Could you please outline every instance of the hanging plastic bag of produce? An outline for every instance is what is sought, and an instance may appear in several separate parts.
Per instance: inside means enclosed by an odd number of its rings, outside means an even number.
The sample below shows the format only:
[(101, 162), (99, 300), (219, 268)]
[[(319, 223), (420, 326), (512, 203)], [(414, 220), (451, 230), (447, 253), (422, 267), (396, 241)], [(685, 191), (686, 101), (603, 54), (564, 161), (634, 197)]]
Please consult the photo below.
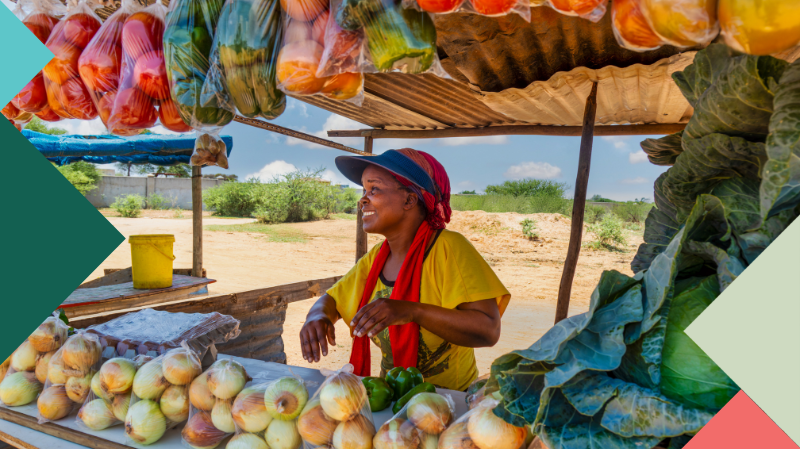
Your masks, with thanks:
[(158, 119), (157, 107), (161, 101), (169, 99), (170, 95), (163, 53), (163, 37), (166, 8), (160, 3), (155, 3), (140, 11), (134, 12), (125, 20), (121, 33), (121, 70), (118, 89), (114, 97), (108, 120), (108, 129), (112, 134), (125, 135), (154, 126)]
[[(57, 0), (19, 0), (14, 13), (22, 22), (44, 45), (58, 21), (58, 17), (63, 15), (67, 9)], [(13, 105), (24, 112), (39, 113), (48, 106), (47, 95), (42, 74), (38, 72), (12, 100)]]
[(92, 379), (101, 367), (102, 342), (94, 335), (79, 330), (74, 335), (70, 336), (59, 350), (52, 354), (47, 363), (47, 371), (41, 375), (45, 378), (43, 393), (37, 399), (38, 417), (39, 423), (60, 420), (70, 415), (72, 411), (84, 403), (91, 389)]
[(600, 21), (606, 13), (608, 0), (546, 0), (546, 4), (558, 12), (565, 15), (577, 16), (591, 21), (596, 23)]
[(277, 62), (278, 87), (287, 94), (298, 95), (322, 95), (332, 99), (349, 100), (360, 106), (363, 100), (363, 87), (364, 77), (361, 71), (364, 59), (363, 33), (359, 30), (347, 31), (338, 26), (331, 18), (331, 4), (326, 0), (307, 2), (300, 0), (282, 0), (281, 5), (284, 12), (283, 21), (284, 25), (283, 40)]
[(86, 87), (80, 77), (78, 66), (79, 59), (82, 52), (88, 45), (101, 26), (100, 18), (93, 12), (98, 6), (90, 0), (79, 0), (75, 2), (69, 2), (66, 14), (62, 20), (56, 24), (47, 41), (47, 47), (55, 57), (42, 69), (49, 107), (61, 117), (69, 119), (92, 120), (97, 116), (97, 110)]
[(442, 14), (459, 12), (466, 13), (472, 13), (492, 17), (497, 17), (515, 13), (519, 15), (529, 23), (531, 19), (531, 0), (418, 0), (403, 0), (402, 4), (404, 8), (412, 8), (427, 12), (434, 14)]
[(57, 114), (47, 105), (44, 109), (39, 112), (34, 114), (38, 118), (46, 122), (57, 122), (63, 120), (63, 118)]
[[(182, 431), (182, 444), (188, 448), (215, 447), (224, 439), (236, 431), (232, 410), (233, 403), (239, 394), (245, 391), (245, 386), (251, 379), (242, 365), (230, 359), (222, 359), (215, 363), (192, 382), (189, 389), (190, 410), (187, 424)], [(261, 396), (262, 406), (265, 398)]]
[(627, 49), (640, 52), (653, 50), (665, 44), (652, 29), (645, 18), (640, 6), (641, 0), (614, 0), (611, 6), (612, 22), (612, 26), (615, 37), (620, 46)]
[(640, 0), (640, 7), (643, 14), (654, 33), (660, 37), (664, 42), (677, 47), (684, 47), (700, 46), (710, 43), (717, 35), (719, 31), (719, 24), (717, 18), (717, 0)]
[[(126, 22), (131, 16), (141, 11), (142, 7), (137, 0), (122, 0), (120, 8), (107, 19), (80, 56), (78, 64), (79, 73), (86, 87), (104, 125), (110, 130), (109, 121), (120, 84), (121, 72), (123, 65), (123, 29)], [(114, 134), (123, 135), (134, 135), (140, 132), (135, 129), (118, 129)], [(125, 64), (126, 74), (129, 79), (133, 77), (134, 64)]]
[[(495, 399), (485, 398), (477, 405), (454, 422), (438, 435), (438, 449), (461, 449), (467, 447), (471, 447), (479, 449), (494, 449), (498, 448), (521, 449), (527, 448), (534, 438), (528, 427), (517, 427), (507, 423), (502, 419), (496, 416), (493, 411), (499, 402)], [(376, 449), (387, 449), (376, 444)]]
[(403, 8), (399, 1), (367, 0), (343, 0), (332, 13), (338, 25), (344, 30), (355, 31), (363, 29), (371, 61), (377, 72), (390, 72), (395, 71), (414, 74), (430, 72), (443, 77), (447, 77), (439, 62), (436, 47), (436, 29), (429, 13), (416, 10)]
[(800, 44), (800, 1), (796, 0), (766, 1), (757, 2), (752, 0), (719, 0), (717, 7), (721, 31), (727, 45), (735, 50), (752, 55), (767, 55), (787, 50)]

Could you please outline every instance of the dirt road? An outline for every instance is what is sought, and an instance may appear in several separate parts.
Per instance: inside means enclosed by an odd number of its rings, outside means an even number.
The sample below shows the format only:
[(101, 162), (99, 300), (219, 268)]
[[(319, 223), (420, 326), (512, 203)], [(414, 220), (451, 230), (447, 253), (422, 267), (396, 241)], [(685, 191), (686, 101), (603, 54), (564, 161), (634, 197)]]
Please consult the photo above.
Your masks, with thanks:
[[(511, 302), (503, 318), (501, 339), (495, 347), (476, 350), (479, 371), (486, 373), (495, 358), (512, 350), (527, 348), (552, 327), (559, 282), (569, 237), (570, 220), (555, 214), (489, 214), (482, 212), (455, 212), (449, 228), (467, 236), (490, 264), (512, 294)], [(277, 233), (291, 231), (293, 236), (300, 235), (302, 242), (277, 242), (261, 233), (204, 231), (204, 265), (210, 277), (218, 281), (210, 287), (210, 294), (242, 291), (310, 279), (322, 278), (346, 273), (354, 263), (355, 220), (337, 219), (278, 226)], [(591, 293), (603, 270), (616, 270), (631, 275), (629, 263), (642, 240), (641, 233), (628, 232), (628, 252), (582, 250), (573, 288), (570, 315), (585, 312)], [(189, 212), (182, 218), (129, 218), (109, 217), (110, 222), (126, 237), (137, 234), (175, 234), (175, 267), (191, 268), (192, 230)], [(297, 335), (314, 300), (292, 303), (288, 309), (284, 333), (285, 351), (290, 365), (309, 366), (301, 357)], [(348, 328), (341, 322), (337, 324), (337, 345), (319, 365), (337, 369), (349, 359), (350, 341)], [(89, 279), (101, 276), (104, 268), (124, 268), (130, 266), (130, 247), (126, 240), (92, 274)], [(523, 238), (520, 223), (525, 218), (535, 219), (540, 240), (532, 241)], [(204, 225), (231, 225), (253, 222), (249, 219), (224, 219), (204, 216)], [(378, 352), (373, 348), (373, 372), (377, 372)], [(150, 217), (171, 217), (171, 214), (153, 212)], [(378, 236), (370, 236), (370, 246), (379, 242)], [(593, 236), (584, 234), (584, 241), (591, 241)]]

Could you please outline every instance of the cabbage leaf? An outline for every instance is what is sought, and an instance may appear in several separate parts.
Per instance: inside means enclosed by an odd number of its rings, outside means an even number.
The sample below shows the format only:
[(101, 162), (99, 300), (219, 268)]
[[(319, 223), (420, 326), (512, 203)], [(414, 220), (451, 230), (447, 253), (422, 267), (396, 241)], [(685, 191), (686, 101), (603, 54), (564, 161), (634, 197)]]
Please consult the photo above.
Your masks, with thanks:
[(683, 152), (682, 141), (683, 131), (657, 139), (649, 138), (640, 143), (641, 148), (647, 155), (650, 162), (655, 165), (664, 166), (669, 166), (674, 165), (676, 159), (679, 154)]

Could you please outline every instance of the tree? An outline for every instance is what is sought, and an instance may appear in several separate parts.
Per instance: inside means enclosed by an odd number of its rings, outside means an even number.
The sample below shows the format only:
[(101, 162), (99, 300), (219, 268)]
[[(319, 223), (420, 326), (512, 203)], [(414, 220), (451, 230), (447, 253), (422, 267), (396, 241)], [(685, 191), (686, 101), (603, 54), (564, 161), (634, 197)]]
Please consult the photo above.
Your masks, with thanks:
[(84, 196), (90, 191), (96, 188), (100, 177), (100, 173), (93, 164), (83, 161), (79, 161), (68, 165), (58, 167), (59, 172)]
[(463, 190), (465, 191), (461, 191), (460, 194), (465, 195), (475, 195), (476, 193), (476, 191), (474, 190)]
[(174, 175), (179, 178), (186, 178), (191, 177), (191, 166), (187, 164), (182, 163), (171, 166), (158, 166), (151, 164), (142, 164), (136, 166), (136, 173), (143, 175), (154, 173), (169, 173)]
[(54, 135), (62, 135), (67, 133), (67, 130), (61, 128), (53, 127), (48, 126), (45, 122), (37, 117), (34, 117), (29, 123), (25, 125), (24, 129), (45, 134)]
[(542, 180), (530, 178), (526, 178), (521, 180), (507, 181), (499, 185), (489, 185), (485, 190), (486, 194), (512, 195), (516, 197), (521, 196), (537, 196), (542, 195), (544, 196), (563, 197), (565, 191), (568, 187), (567, 184), (546, 180)]

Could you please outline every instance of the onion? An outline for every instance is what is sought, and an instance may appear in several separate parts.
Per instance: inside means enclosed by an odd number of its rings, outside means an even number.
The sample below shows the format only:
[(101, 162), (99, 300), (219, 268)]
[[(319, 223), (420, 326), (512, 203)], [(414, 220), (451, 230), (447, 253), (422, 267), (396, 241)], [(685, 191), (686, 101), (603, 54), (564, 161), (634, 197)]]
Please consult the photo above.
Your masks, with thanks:
[(439, 442), (438, 449), (479, 449), (470, 438), (466, 422), (457, 422), (444, 431), (439, 437)]
[(106, 392), (112, 395), (119, 394), (123, 394), (130, 391), (132, 387), (134, 378), (136, 375), (136, 368), (134, 362), (128, 359), (118, 357), (107, 361), (103, 364), (99, 372), (100, 387)]
[(419, 449), (438, 449), (439, 435), (427, 434), (422, 434), (422, 443)]
[(155, 359), (151, 356), (141, 354), (134, 357), (133, 361), (137, 371), (143, 366), (147, 363)]
[(258, 436), (251, 433), (245, 433), (234, 436), (226, 445), (226, 449), (270, 449), (264, 440)]
[(40, 353), (36, 360), (35, 373), (36, 377), (39, 382), (43, 384), (47, 381), (48, 369), (48, 365), (50, 360), (55, 353), (55, 351), (44, 353)]
[(267, 411), (264, 400), (265, 387), (250, 387), (243, 390), (239, 393), (234, 401), (231, 409), (232, 417), (237, 426), (246, 432), (257, 433), (264, 431), (272, 420), (272, 416)]
[(144, 399), (131, 405), (128, 411), (125, 421), (125, 433), (136, 443), (144, 445), (149, 445), (159, 440), (164, 434), (166, 430), (166, 419), (160, 410), (158, 403), (148, 399)]
[(113, 396), (110, 407), (113, 414), (120, 422), (124, 422), (131, 404), (132, 395), (129, 391), (129, 393), (117, 395)]
[(243, 366), (237, 362), (228, 359), (224, 359), (218, 361), (211, 366), (207, 373), (207, 381), (209, 390), (217, 399), (232, 399), (243, 389), (247, 381), (247, 375)]
[(298, 431), (303, 440), (315, 446), (331, 445), (333, 435), (338, 423), (326, 415), (320, 404), (319, 399), (315, 399), (307, 403), (301, 414), (299, 416), (297, 422)]
[(32, 403), (37, 397), (42, 390), (43, 386), (36, 378), (34, 373), (30, 372), (16, 372), (6, 376), (0, 384), (0, 401), (8, 406), (20, 406)]
[(236, 429), (231, 412), (231, 408), (232, 400), (225, 400), (219, 399), (213, 408), (211, 414), (211, 419), (214, 426), (221, 431), (228, 433), (234, 433)]
[(38, 352), (50, 352), (58, 349), (63, 345), (67, 338), (68, 334), (68, 327), (59, 319), (55, 317), (49, 317), (32, 333), (28, 339)]
[(37, 400), (37, 406), (40, 416), (45, 419), (53, 421), (61, 419), (69, 415), (74, 404), (67, 395), (65, 386), (61, 385), (55, 385), (44, 390)]
[(301, 381), (293, 377), (283, 377), (270, 384), (267, 388), (264, 395), (264, 400), (267, 410), (273, 418), (283, 420), (293, 420), (299, 415), (305, 406), (308, 399), (308, 392)]
[(367, 399), (367, 395), (366, 390), (361, 380), (356, 376), (350, 373), (340, 372), (330, 377), (321, 388), (319, 397), (322, 407), (326, 414), (335, 420), (340, 421), (346, 421), (359, 414)]
[(373, 439), (376, 433), (373, 423), (361, 414), (348, 421), (342, 422), (337, 426), (333, 436), (332, 442), (335, 449), (372, 449)]
[(376, 449), (416, 449), (419, 447), (421, 440), (420, 432), (408, 421), (401, 418), (394, 418), (382, 425), (375, 436), (373, 442)]
[(445, 430), (452, 420), (452, 412), (446, 399), (442, 396), (436, 393), (423, 392), (418, 394), (410, 399), (407, 404), (407, 415), (409, 420), (418, 428), (425, 433), (438, 435)]
[(207, 374), (202, 374), (195, 379), (190, 385), (189, 392), (190, 403), (196, 408), (203, 411), (210, 412), (213, 408), (216, 402), (216, 400), (209, 390), (207, 382)]
[(228, 434), (216, 428), (213, 424), (209, 413), (201, 411), (193, 414), (182, 431), (182, 437), (185, 442), (191, 446), (197, 448), (212, 449), (218, 446), (219, 444)]
[(162, 363), (164, 377), (173, 385), (187, 385), (191, 383), (194, 378), (201, 374), (202, 370), (200, 361), (194, 353), (184, 349), (178, 349), (169, 352), (164, 357)]
[(161, 360), (154, 360), (142, 366), (136, 373), (133, 380), (132, 389), (134, 394), (141, 399), (147, 399), (154, 400), (158, 399), (163, 392), (169, 387), (169, 383), (163, 375)]
[(172, 422), (179, 423), (188, 419), (190, 408), (188, 393), (188, 386), (182, 386), (174, 385), (167, 388), (162, 395), (159, 402), (161, 410), (165, 417)]
[(91, 390), (95, 397), (103, 399), (107, 402), (111, 402), (114, 397), (107, 393), (101, 388), (100, 381), (99, 372), (94, 374), (91, 381), (90, 386)]
[(36, 361), (39, 355), (31, 342), (26, 339), (11, 356), (11, 367), (16, 371), (34, 371), (36, 366)]
[(0, 366), (0, 381), (2, 381), (5, 377), (10, 367), (11, 357), (10, 355)]
[(89, 372), (100, 360), (102, 349), (98, 337), (92, 334), (78, 333), (69, 338), (62, 348), (62, 353), (63, 363), (66, 368), (77, 371), (82, 374)]
[(91, 380), (95, 373), (94, 372), (90, 372), (81, 377), (79, 376), (68, 378), (65, 387), (67, 396), (73, 401), (82, 405), (88, 395), (91, 388)]
[(468, 432), (471, 439), (479, 449), (496, 449), (519, 448), (525, 440), (526, 432), (524, 427), (517, 427), (509, 424), (494, 414), (492, 407), (478, 407), (473, 412), (468, 421)]
[(286, 421), (274, 419), (270, 422), (265, 434), (265, 439), (270, 449), (297, 449), (302, 445), (302, 440), (298, 432), (295, 421)]
[(64, 385), (67, 381), (66, 368), (63, 362), (63, 351), (57, 351), (51, 358), (48, 364), (48, 379), (51, 384), (57, 384)]
[(83, 406), (78, 413), (78, 418), (89, 428), (97, 431), (105, 429), (119, 422), (110, 409), (108, 403), (101, 399), (95, 399)]

